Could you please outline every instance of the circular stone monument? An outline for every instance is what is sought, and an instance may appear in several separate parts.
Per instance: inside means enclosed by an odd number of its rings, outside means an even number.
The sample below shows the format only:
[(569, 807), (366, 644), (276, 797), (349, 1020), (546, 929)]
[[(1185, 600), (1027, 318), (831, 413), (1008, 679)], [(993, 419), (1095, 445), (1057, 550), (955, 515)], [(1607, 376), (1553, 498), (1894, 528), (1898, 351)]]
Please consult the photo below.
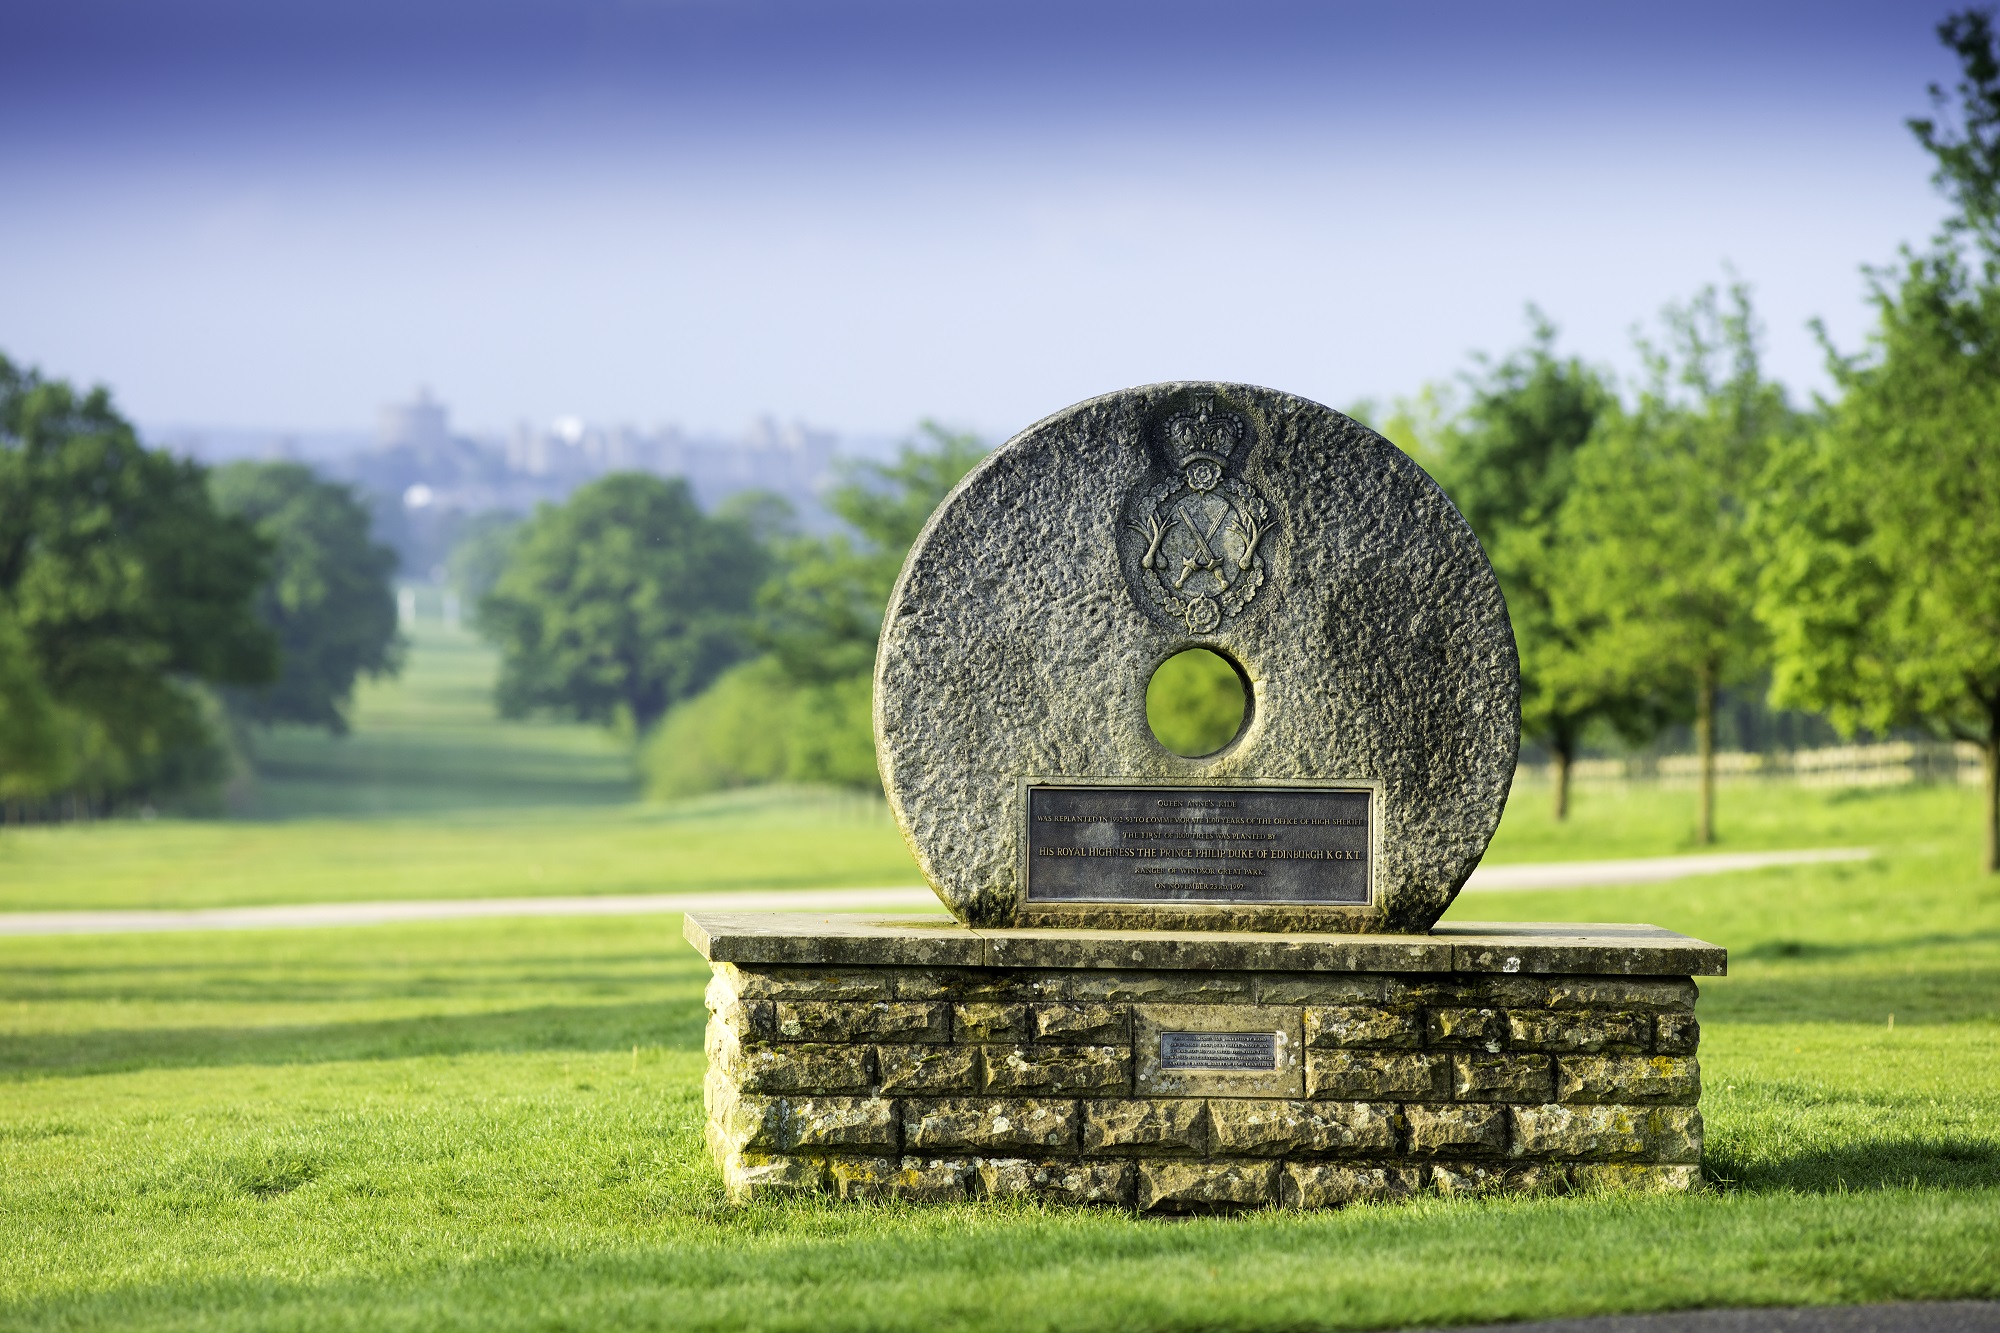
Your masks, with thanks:
[[(1440, 917), (1481, 857), (1499, 821), (1519, 750), (1519, 663), (1501, 590), (1472, 531), (1437, 485), (1395, 445), (1346, 416), (1292, 395), (1246, 385), (1186, 382), (1139, 387), (1086, 401), (1033, 424), (981, 462), (936, 511), (911, 550), (888, 606), (878, 653), (874, 700), (877, 755), (889, 803), (924, 875), (954, 914), (971, 925), (1424, 932)], [(1219, 751), (1191, 759), (1167, 750), (1149, 728), (1145, 697), (1156, 668), (1186, 648), (1207, 648), (1236, 667), (1248, 697), (1241, 729)]]

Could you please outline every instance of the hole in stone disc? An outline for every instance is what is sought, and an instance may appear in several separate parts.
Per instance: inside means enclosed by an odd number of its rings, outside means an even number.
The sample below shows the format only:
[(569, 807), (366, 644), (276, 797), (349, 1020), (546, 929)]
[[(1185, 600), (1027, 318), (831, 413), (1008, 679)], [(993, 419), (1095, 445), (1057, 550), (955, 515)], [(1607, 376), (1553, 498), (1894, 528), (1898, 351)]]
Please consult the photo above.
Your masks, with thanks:
[(1147, 721), (1156, 739), (1173, 754), (1193, 758), (1212, 754), (1228, 745), (1243, 728), (1249, 706), (1249, 687), (1241, 670), (1228, 659), (1208, 649), (1187, 649), (1167, 659), (1155, 671), (1146, 690)]

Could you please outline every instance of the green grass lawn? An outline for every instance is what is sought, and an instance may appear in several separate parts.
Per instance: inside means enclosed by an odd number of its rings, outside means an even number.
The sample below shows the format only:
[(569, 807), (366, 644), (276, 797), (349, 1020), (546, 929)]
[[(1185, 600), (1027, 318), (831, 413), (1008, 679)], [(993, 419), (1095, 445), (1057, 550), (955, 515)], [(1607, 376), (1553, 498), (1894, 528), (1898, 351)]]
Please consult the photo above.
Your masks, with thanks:
[(306, 728), (278, 727), (253, 737), (257, 776), (237, 802), (241, 814), (268, 819), (338, 816), (405, 816), (542, 806), (601, 806), (630, 802), (639, 794), (628, 745), (604, 728), (544, 720), (508, 721), (497, 718), (492, 702), (498, 655), (469, 631), (421, 622), (404, 630), (412, 648), (402, 673), (394, 679), (361, 682), (356, 694), (352, 733), (339, 739)]
[(1451, 915), (1650, 919), (1731, 945), (1732, 976), (1703, 983), (1708, 1189), (1697, 1197), (1439, 1201), (1330, 1214), (1157, 1222), (1111, 1213), (1001, 1206), (728, 1205), (699, 1141), (703, 965), (679, 939), (677, 918), (457, 923), (361, 930), (0, 939), (0, 1322), (9, 1327), (1166, 1329), (1362, 1327), (1704, 1305), (2000, 1295), (2000, 888), (1969, 872), (1969, 837), (1929, 854), (1602, 892), (1484, 895)]

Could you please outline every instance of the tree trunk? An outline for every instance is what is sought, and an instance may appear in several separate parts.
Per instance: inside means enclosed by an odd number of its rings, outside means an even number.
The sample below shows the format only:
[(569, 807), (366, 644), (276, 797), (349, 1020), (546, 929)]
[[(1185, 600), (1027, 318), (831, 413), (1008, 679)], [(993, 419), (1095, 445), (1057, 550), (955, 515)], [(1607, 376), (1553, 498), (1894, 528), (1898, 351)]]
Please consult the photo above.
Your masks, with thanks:
[(1553, 739), (1552, 748), (1554, 763), (1553, 780), (1553, 818), (1558, 823), (1566, 821), (1569, 807), (1569, 791), (1575, 746), (1573, 738), (1562, 732), (1557, 732)]
[(1697, 843), (1705, 847), (1714, 843), (1714, 824), (1713, 820), (1715, 773), (1714, 729), (1717, 692), (1716, 674), (1712, 667), (1705, 666), (1700, 673), (1698, 688), (1698, 709), (1695, 729), (1699, 758), (1699, 802)]

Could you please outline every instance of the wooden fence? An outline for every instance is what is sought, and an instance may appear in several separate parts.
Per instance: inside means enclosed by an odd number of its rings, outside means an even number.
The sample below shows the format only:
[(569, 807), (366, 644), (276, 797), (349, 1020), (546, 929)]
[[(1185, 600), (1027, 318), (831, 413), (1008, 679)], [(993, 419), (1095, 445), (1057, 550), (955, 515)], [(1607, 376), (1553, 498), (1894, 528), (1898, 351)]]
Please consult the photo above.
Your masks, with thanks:
[[(1816, 787), (1879, 787), (1931, 783), (1981, 784), (1983, 778), (1978, 747), (1969, 743), (1902, 741), (1776, 753), (1719, 752), (1715, 757), (1718, 783), (1787, 782)], [(1699, 758), (1696, 754), (1577, 760), (1570, 771), (1573, 786), (1593, 786), (1652, 783), (1668, 788), (1693, 788), (1699, 780)], [(1551, 776), (1550, 764), (1523, 764), (1518, 772), (1521, 780), (1547, 782)]]

